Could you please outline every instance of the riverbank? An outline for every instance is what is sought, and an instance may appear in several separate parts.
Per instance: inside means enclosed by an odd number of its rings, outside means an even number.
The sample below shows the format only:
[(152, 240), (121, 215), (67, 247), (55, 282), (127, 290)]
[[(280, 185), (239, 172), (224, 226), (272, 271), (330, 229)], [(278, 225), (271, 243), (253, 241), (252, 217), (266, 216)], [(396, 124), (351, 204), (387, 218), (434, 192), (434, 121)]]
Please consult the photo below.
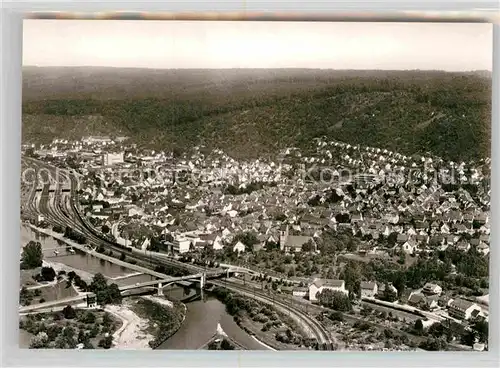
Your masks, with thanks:
[(176, 301), (171, 301), (161, 297), (148, 296), (139, 298), (130, 306), (132, 311), (140, 317), (149, 322), (145, 330), (152, 337), (148, 342), (149, 347), (153, 349), (157, 348), (165, 341), (175, 334), (179, 330), (186, 318), (187, 308), (183, 303)]
[(120, 305), (112, 305), (106, 306), (105, 311), (113, 315), (122, 321), (122, 325), (113, 335), (113, 349), (128, 350), (139, 350), (150, 349), (149, 342), (155, 338), (147, 332), (149, 321), (138, 316), (132, 309), (131, 301), (127, 300)]
[(264, 347), (274, 350), (298, 350), (309, 349), (313, 342), (306, 335), (292, 317), (283, 313), (280, 309), (269, 306), (263, 306), (254, 300), (244, 296), (239, 295), (235, 295), (230, 291), (223, 288), (214, 288), (214, 294), (226, 307), (227, 312), (232, 315), (236, 324), (260, 344)]

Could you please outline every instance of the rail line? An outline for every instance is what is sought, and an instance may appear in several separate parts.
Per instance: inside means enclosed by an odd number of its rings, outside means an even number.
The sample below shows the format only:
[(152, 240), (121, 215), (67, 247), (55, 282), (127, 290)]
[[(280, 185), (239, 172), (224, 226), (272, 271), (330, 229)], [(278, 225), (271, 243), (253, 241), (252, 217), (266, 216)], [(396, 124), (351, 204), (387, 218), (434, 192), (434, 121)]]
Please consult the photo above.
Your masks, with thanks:
[(268, 295), (261, 292), (251, 291), (239, 285), (228, 282), (210, 281), (212, 284), (226, 288), (226, 289), (235, 291), (252, 296), (257, 299), (266, 303), (267, 304), (281, 307), (281, 309), (289, 311), (299, 318), (317, 338), (321, 350), (333, 350), (333, 344), (330, 337), (330, 334), (326, 328), (321, 325), (321, 323), (304, 312), (299, 309), (294, 308), (277, 298), (273, 298)]

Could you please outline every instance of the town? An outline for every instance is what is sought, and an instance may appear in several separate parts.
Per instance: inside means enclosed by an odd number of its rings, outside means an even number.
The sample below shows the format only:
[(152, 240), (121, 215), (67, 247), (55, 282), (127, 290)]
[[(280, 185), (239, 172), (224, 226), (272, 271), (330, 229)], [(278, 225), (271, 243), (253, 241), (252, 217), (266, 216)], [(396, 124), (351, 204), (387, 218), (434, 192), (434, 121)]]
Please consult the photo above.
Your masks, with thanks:
[[(224, 268), (233, 272), (232, 285), (272, 296), (274, 302), (315, 313), (315, 323), (328, 332), (334, 350), (488, 350), (488, 274), (490, 235), (490, 159), (467, 162), (450, 162), (435, 156), (406, 155), (381, 148), (349, 144), (320, 137), (314, 138), (308, 151), (289, 146), (274, 157), (244, 160), (231, 157), (221, 148), (197, 146), (183, 152), (155, 151), (141, 147), (125, 136), (89, 136), (79, 140), (56, 139), (50, 144), (23, 144), (22, 219), (34, 228), (62, 234), (87, 247), (90, 240), (74, 226), (74, 234), (61, 224), (51, 221), (48, 214), (36, 210), (46, 195), (65, 206), (72, 198), (85, 226), (125, 251), (110, 250), (104, 243), (95, 246), (93, 252), (127, 261), (129, 254), (143, 254), (206, 270)], [(234, 313), (237, 322), (269, 346), (279, 350), (296, 340), (293, 330), (280, 328), (279, 319), (270, 311), (259, 312), (256, 298), (247, 307), (228, 305), (227, 287), (213, 291)], [(54, 176), (33, 175), (28, 162), (43, 162), (56, 168)], [(312, 346), (300, 338), (295, 346)], [(224, 339), (224, 345), (239, 346)], [(247, 319), (240, 316), (246, 308)]]

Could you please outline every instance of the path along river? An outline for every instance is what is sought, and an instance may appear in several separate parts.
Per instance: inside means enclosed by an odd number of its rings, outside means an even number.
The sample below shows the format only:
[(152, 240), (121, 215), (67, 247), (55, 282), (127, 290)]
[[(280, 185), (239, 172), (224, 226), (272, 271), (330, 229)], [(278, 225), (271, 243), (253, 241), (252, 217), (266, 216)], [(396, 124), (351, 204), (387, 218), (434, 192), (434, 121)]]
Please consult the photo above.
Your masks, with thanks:
[[(199, 300), (193, 301), (186, 304), (187, 310), (186, 318), (180, 329), (170, 338), (163, 343), (158, 349), (197, 349), (203, 346), (216, 332), (218, 322), (226, 334), (233, 340), (250, 350), (267, 350), (264, 346), (237, 326), (233, 319), (225, 310), (225, 306), (215, 298), (208, 295), (203, 301)], [(31, 240), (40, 241), (44, 250), (44, 257), (47, 262), (55, 262), (63, 264), (72, 268), (90, 273), (100, 273), (110, 278), (115, 278), (136, 272), (96, 258), (86, 254), (71, 254), (66, 251), (65, 245), (60, 245), (53, 238), (38, 234), (24, 224), (21, 228), (21, 247)], [(146, 275), (138, 275), (113, 281), (119, 285), (128, 285), (152, 279)], [(176, 287), (165, 291), (165, 295), (180, 299), (186, 296), (186, 292), (194, 293), (194, 291)], [(55, 256), (52, 249), (60, 247), (59, 254)]]

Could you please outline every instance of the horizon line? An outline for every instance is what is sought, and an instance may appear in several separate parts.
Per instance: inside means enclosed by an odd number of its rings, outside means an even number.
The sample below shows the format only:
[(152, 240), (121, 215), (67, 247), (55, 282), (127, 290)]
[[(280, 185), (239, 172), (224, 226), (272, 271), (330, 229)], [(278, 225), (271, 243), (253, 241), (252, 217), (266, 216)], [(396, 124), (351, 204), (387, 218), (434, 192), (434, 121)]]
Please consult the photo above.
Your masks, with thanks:
[(413, 71), (418, 71), (454, 73), (458, 73), (485, 72), (492, 73), (492, 70), (486, 69), (449, 70), (441, 69), (421, 69), (417, 68), (411, 69), (374, 69), (362, 68), (344, 69), (312, 67), (233, 67), (219, 68), (195, 67), (187, 68), (177, 67), (173, 68), (165, 67), (135, 67), (91, 65), (22, 65), (21, 68), (95, 68), (118, 69), (150, 70), (231, 70), (313, 70), (336, 71), (392, 71), (396, 72)]

